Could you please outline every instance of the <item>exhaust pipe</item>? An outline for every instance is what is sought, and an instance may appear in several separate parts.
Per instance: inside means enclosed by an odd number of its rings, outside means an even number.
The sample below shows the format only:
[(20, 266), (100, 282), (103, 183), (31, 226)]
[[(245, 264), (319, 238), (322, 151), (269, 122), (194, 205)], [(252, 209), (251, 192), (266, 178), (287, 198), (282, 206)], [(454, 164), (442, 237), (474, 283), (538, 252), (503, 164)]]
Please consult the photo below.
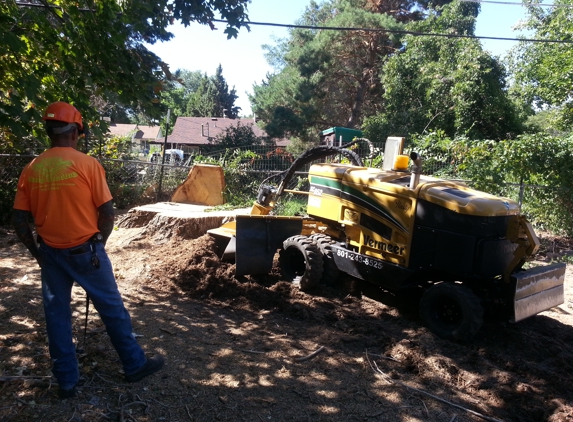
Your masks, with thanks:
[(414, 190), (417, 186), (419, 182), (420, 177), (422, 168), (422, 159), (419, 154), (415, 152), (410, 152), (410, 159), (412, 160), (413, 164), (411, 172), (410, 189)]

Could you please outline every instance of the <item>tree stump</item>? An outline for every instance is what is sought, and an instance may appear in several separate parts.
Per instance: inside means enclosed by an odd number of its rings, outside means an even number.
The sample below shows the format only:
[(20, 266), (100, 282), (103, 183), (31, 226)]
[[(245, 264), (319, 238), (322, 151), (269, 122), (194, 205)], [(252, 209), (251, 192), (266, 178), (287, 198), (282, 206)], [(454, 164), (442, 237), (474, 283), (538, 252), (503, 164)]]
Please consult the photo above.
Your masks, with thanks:
[(184, 182), (178, 186), (171, 198), (171, 202), (201, 205), (221, 205), (224, 203), (223, 192), (225, 188), (225, 183), (223, 170), (220, 166), (204, 164), (195, 164), (190, 171), (188, 176)]
[(186, 204), (164, 203), (157, 203), (131, 209), (117, 220), (116, 225), (121, 228), (129, 228), (144, 227), (146, 236), (150, 237), (157, 241), (163, 241), (175, 237), (187, 239), (194, 239), (206, 234), (207, 230), (219, 227), (225, 222), (236, 217), (237, 212), (246, 212), (246, 210), (220, 211), (208, 211), (210, 207)]

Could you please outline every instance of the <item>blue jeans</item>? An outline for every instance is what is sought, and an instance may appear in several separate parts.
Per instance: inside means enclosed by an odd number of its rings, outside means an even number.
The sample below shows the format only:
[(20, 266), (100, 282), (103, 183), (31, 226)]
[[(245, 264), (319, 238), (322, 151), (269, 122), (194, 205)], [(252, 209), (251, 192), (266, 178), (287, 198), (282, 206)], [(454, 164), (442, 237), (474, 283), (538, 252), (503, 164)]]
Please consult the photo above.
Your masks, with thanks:
[[(62, 389), (69, 389), (75, 386), (79, 380), (79, 371), (75, 348), (72, 336), (71, 292), (74, 280), (85, 290), (105, 325), (108, 334), (121, 360), (125, 374), (133, 374), (145, 364), (146, 356), (132, 334), (132, 326), (130, 317), (124, 305), (115, 280), (111, 263), (101, 242), (89, 242), (85, 245), (87, 252), (79, 254), (70, 254), (71, 249), (55, 249), (42, 242), (39, 247), (42, 263), (41, 273), (43, 300), (46, 321), (50, 355), (53, 362), (52, 371)], [(95, 253), (101, 266), (96, 269), (91, 260)]]

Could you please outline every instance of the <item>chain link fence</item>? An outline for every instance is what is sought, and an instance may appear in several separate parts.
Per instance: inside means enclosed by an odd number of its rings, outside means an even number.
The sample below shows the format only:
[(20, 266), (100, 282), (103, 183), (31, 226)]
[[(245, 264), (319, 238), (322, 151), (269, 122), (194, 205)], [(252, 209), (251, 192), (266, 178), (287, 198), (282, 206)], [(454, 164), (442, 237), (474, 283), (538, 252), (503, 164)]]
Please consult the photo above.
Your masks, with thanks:
[[(249, 197), (250, 204), (255, 198), (260, 184), (270, 178), (276, 177), (289, 168), (296, 157), (284, 149), (270, 146), (253, 146), (246, 148), (239, 148), (213, 151), (205, 154), (188, 156), (183, 160), (168, 159), (164, 164), (159, 160), (152, 162), (133, 160), (99, 159), (106, 172), (107, 181), (114, 199), (115, 206), (119, 209), (126, 209), (151, 203), (169, 201), (178, 186), (185, 181), (193, 164), (203, 163), (219, 165), (224, 169), (226, 186), (224, 194), (226, 202), (236, 203), (236, 197)], [(35, 155), (12, 155), (0, 154), (0, 225), (6, 225), (10, 222), (14, 197), (20, 172), (33, 159)], [(521, 204), (536, 200), (538, 190), (542, 189), (547, 193), (552, 190), (546, 187), (518, 184), (505, 184), (501, 186), (492, 186), (488, 191), (517, 201)], [(423, 174), (446, 178), (452, 178), (448, 169), (452, 164), (447, 156), (440, 162), (435, 161), (424, 163)], [(383, 145), (369, 148), (362, 146), (355, 150), (363, 160), (366, 166), (381, 166), (381, 154)], [(307, 172), (311, 164), (307, 165), (296, 173), (287, 189), (308, 190)], [(280, 206), (298, 198), (302, 202), (299, 195), (287, 194), (281, 201)], [(335, 156), (328, 159), (335, 162), (344, 162), (345, 158)], [(270, 184), (278, 184), (276, 180), (270, 180)]]
[[(260, 146), (252, 148), (242, 148), (214, 151), (207, 154), (190, 156), (183, 160), (175, 160), (168, 156), (164, 164), (161, 160), (150, 161), (109, 159), (103, 158), (99, 160), (106, 172), (107, 182), (113, 197), (115, 208), (126, 209), (136, 206), (169, 200), (179, 185), (184, 182), (194, 164), (203, 163), (219, 165), (224, 169), (227, 187), (226, 192), (227, 199), (231, 200), (233, 195), (251, 193), (254, 201), (259, 184), (269, 176), (276, 175), (289, 168), (295, 158), (282, 148)], [(22, 155), (0, 154), (0, 225), (10, 224), (13, 203), (19, 177), (22, 170), (36, 155)]]

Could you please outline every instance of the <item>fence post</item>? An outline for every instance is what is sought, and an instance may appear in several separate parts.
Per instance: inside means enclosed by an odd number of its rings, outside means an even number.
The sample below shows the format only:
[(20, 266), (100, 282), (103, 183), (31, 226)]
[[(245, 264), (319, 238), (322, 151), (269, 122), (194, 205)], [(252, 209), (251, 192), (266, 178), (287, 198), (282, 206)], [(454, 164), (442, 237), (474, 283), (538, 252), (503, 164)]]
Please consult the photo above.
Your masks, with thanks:
[(159, 202), (161, 196), (163, 175), (165, 162), (166, 148), (167, 143), (169, 126), (170, 116), (170, 109), (168, 109), (165, 130), (165, 134), (163, 150), (162, 165), (161, 164), (160, 176), (159, 180), (157, 196), (156, 201)]
[(525, 187), (523, 181), (523, 177), (521, 177), (520, 180), (520, 186), (518, 202), (519, 208), (520, 213), (521, 213), (522, 203), (523, 203), (524, 189)]

